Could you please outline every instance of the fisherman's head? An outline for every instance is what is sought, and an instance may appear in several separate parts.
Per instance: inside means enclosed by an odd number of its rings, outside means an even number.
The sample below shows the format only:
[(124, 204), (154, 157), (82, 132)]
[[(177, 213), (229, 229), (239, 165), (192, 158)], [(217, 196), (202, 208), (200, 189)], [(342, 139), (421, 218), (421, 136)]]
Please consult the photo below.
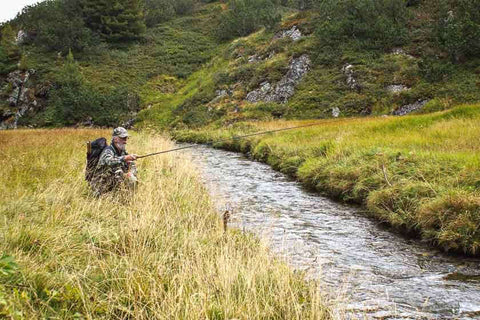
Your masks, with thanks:
[(118, 127), (113, 130), (112, 139), (112, 143), (118, 150), (123, 151), (125, 150), (127, 142), (128, 137), (129, 137), (128, 133), (126, 129), (122, 127)]

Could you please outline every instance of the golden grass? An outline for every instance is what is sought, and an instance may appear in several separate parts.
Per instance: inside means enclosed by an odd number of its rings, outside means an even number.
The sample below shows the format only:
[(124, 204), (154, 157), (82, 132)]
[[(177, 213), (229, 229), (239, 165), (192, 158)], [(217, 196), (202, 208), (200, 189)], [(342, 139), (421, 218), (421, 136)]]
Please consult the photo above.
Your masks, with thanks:
[[(188, 157), (176, 154), (148, 158), (138, 162), (141, 183), (138, 192), (132, 196), (112, 194), (96, 199), (92, 197), (83, 178), (85, 155), (84, 141), (111, 134), (104, 130), (24, 130), (0, 132), (0, 164), (2, 168), (0, 198), (0, 253), (13, 256), (19, 268), (12, 273), (0, 274), (0, 317), (34, 319), (46, 318), (77, 319), (323, 319), (332, 317), (315, 282), (306, 282), (302, 275), (292, 272), (285, 264), (274, 259), (261, 242), (249, 235), (231, 229), (224, 235), (221, 222)], [(166, 138), (144, 134), (136, 134), (131, 139), (128, 150), (139, 154), (173, 147)]]

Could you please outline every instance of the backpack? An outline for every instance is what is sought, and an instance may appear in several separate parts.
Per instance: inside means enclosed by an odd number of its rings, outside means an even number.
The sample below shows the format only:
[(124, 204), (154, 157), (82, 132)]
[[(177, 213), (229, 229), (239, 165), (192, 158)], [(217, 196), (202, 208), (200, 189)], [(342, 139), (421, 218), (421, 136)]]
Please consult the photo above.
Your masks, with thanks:
[(100, 156), (104, 149), (108, 146), (106, 138), (102, 137), (90, 142), (91, 141), (87, 142), (87, 161), (85, 173), (85, 178), (87, 181), (91, 181), (94, 175)]

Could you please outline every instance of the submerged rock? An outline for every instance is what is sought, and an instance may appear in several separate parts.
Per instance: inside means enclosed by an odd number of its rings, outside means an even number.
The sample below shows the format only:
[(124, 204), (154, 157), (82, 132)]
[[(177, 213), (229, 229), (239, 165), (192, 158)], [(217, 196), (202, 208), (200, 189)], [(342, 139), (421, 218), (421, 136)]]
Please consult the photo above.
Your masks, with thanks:
[(260, 88), (247, 94), (246, 100), (253, 103), (261, 101), (286, 103), (290, 97), (294, 94), (295, 87), (310, 69), (311, 61), (308, 55), (305, 54), (295, 59), (292, 59), (289, 65), (289, 70), (277, 84), (273, 86), (268, 82), (263, 82), (260, 86)]
[(430, 101), (428, 100), (419, 100), (415, 102), (415, 103), (402, 106), (393, 112), (393, 114), (398, 116), (402, 116), (421, 109)]

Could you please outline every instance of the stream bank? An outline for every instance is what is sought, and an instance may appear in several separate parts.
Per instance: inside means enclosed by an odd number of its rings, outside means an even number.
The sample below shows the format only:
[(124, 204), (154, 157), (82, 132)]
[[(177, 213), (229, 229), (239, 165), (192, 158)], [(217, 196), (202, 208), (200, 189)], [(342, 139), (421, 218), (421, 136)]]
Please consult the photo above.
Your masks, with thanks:
[[(400, 117), (361, 118), (326, 120), (252, 122), (241, 122), (226, 128), (208, 128), (178, 131), (173, 135), (178, 142), (209, 143), (215, 147), (245, 153), (252, 159), (266, 163), (276, 170), (291, 176), (310, 189), (322, 195), (347, 203), (359, 204), (367, 208), (368, 215), (402, 233), (416, 235), (424, 241), (447, 252), (477, 256), (480, 252), (480, 152), (480, 105), (465, 105), (440, 113)], [(249, 133), (312, 124), (319, 124), (312, 127), (244, 139), (234, 138)]]
[(200, 146), (191, 150), (194, 161), (200, 169), (210, 192), (219, 203), (218, 210), (223, 212), (225, 204), (231, 209), (234, 227), (257, 234), (267, 242), (275, 253), (297, 269), (305, 271), (308, 276), (319, 280), (326, 287), (324, 292), (334, 292), (332, 299), (336, 300), (336, 313), (340, 318), (355, 319), (476, 319), (480, 314), (480, 284), (478, 271), (480, 267), (480, 259), (449, 256), (418, 241), (402, 237), (387, 230), (365, 216), (359, 208), (337, 203), (301, 188), (299, 184), (285, 175), (271, 169), (268, 165), (250, 160), (241, 154)]

